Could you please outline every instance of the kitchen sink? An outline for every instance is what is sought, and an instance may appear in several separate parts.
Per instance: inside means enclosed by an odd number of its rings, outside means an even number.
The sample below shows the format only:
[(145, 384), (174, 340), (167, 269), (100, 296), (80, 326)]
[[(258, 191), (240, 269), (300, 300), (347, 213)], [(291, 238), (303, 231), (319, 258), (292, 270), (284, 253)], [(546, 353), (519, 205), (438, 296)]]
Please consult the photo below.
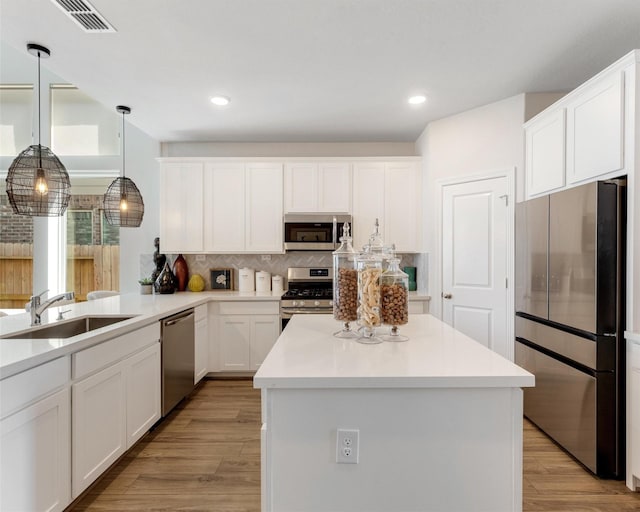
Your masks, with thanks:
[(35, 327), (29, 330), (0, 337), (3, 339), (36, 339), (59, 338), (69, 338), (75, 336), (120, 322), (133, 318), (134, 314), (129, 316), (88, 316), (59, 322), (41, 327)]

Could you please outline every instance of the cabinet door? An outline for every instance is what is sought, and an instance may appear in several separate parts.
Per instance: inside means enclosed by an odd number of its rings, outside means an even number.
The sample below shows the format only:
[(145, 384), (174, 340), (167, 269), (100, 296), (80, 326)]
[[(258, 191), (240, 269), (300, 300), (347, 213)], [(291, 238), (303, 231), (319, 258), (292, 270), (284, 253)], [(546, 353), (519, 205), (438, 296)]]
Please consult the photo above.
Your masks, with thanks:
[(240, 252), (244, 251), (245, 227), (245, 176), (243, 164), (216, 164), (207, 164), (204, 175), (204, 189), (208, 198), (204, 205), (205, 232), (204, 239), (205, 252)]
[(160, 176), (160, 226), (161, 252), (168, 253), (201, 252), (203, 248), (203, 190), (202, 186), (203, 174), (203, 165), (199, 163), (166, 163), (162, 165)]
[(629, 389), (629, 397), (627, 401), (630, 407), (628, 424), (630, 429), (629, 435), (630, 461), (630, 465), (631, 477), (640, 483), (640, 345), (627, 340), (627, 352), (628, 356), (630, 373), (628, 381)]
[(246, 371), (250, 370), (251, 332), (251, 316), (243, 315), (224, 315), (219, 318), (220, 335), (219, 336), (221, 356), (221, 371)]
[(374, 228), (375, 218), (379, 219), (379, 223), (384, 223), (385, 193), (385, 163), (373, 162), (359, 162), (354, 164), (353, 175), (353, 246), (359, 251), (367, 242)]
[(66, 388), (0, 421), (0, 491), (0, 510), (11, 511), (62, 511), (71, 501), (71, 460), (70, 390)]
[(251, 370), (257, 370), (260, 366), (278, 338), (280, 330), (280, 320), (278, 315), (264, 315), (262, 316), (255, 316), (252, 321), (251, 344)]
[(318, 163), (318, 211), (322, 212), (339, 213), (351, 213), (351, 173), (350, 164), (345, 162)]
[(421, 248), (421, 206), (420, 202), (421, 192), (421, 182), (419, 168), (415, 163), (388, 163), (385, 172), (385, 183), (384, 187), (385, 195), (384, 220), (382, 226), (382, 232), (386, 245), (395, 244), (397, 252), (419, 252)]
[(285, 213), (298, 212), (318, 212), (318, 166), (314, 163), (292, 163), (286, 165), (285, 169), (284, 198), (284, 203)]
[(160, 342), (156, 343), (141, 352), (130, 357), (124, 361), (126, 372), (126, 413), (127, 435), (127, 449), (131, 447), (161, 418), (161, 378), (160, 355)]
[(281, 164), (246, 164), (246, 199), (245, 250), (249, 252), (264, 252), (281, 253), (283, 249), (283, 221), (282, 217), (283, 211), (283, 173)]
[(194, 384), (196, 384), (208, 373), (208, 358), (209, 348), (208, 323), (206, 315), (204, 319), (196, 321), (195, 326), (195, 340), (194, 355), (195, 359)]
[(623, 158), (623, 84), (622, 71), (599, 80), (584, 91), (572, 102), (567, 107), (567, 170), (569, 182), (573, 183), (623, 169), (624, 165)]
[(525, 130), (525, 169), (527, 188), (527, 197), (545, 193), (564, 187), (565, 183), (565, 109), (560, 109), (545, 115), (528, 125)]
[(73, 434), (72, 447), (72, 494), (74, 499), (85, 489), (126, 450), (126, 406), (124, 365), (120, 362), (78, 382), (72, 386), (72, 398), (73, 402), (72, 423)]

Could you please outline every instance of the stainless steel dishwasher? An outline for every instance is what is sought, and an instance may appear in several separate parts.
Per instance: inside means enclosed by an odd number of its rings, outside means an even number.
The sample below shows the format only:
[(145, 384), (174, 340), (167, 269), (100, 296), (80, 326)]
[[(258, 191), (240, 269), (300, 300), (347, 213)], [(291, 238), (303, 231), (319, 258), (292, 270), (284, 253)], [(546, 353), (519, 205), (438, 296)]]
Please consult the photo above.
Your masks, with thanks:
[(162, 416), (166, 416), (178, 403), (194, 389), (194, 342), (195, 338), (194, 319), (194, 309), (189, 309), (161, 320), (162, 374)]

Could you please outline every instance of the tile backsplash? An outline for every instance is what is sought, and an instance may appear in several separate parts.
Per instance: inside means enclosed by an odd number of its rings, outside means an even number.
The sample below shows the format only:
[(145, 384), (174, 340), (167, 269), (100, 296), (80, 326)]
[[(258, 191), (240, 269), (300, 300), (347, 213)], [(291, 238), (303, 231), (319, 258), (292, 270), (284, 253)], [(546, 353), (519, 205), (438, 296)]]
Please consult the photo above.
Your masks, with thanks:
[[(292, 267), (332, 267), (332, 257), (331, 252), (290, 252), (283, 254), (268, 255), (269, 259), (263, 259), (264, 255), (256, 254), (212, 254), (200, 255), (188, 254), (184, 255), (188, 265), (190, 275), (196, 273), (201, 275), (206, 283), (206, 289), (211, 289), (209, 270), (213, 268), (234, 268), (234, 289), (238, 290), (238, 268), (251, 268), (257, 271), (266, 271), (273, 275), (281, 275), (285, 280), (286, 287), (287, 268)], [(154, 269), (153, 254), (141, 254), (140, 259), (140, 276), (150, 276)], [(402, 254), (400, 266), (416, 266), (416, 254)], [(167, 254), (167, 259), (172, 265), (176, 258), (177, 254)], [(423, 268), (418, 268), (418, 280), (420, 283), (420, 274)], [(205, 260), (198, 261), (203, 255)]]

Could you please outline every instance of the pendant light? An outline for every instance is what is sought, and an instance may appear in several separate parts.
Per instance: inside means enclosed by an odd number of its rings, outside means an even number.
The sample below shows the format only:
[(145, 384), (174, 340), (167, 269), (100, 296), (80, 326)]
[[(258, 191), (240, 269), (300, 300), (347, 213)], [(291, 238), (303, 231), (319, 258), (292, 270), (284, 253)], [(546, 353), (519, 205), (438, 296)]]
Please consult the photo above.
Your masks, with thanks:
[(70, 201), (70, 180), (67, 171), (56, 155), (47, 147), (40, 144), (41, 131), (40, 82), (40, 59), (50, 57), (50, 51), (41, 45), (29, 43), (26, 48), (29, 53), (38, 57), (38, 144), (30, 146), (19, 154), (10, 165), (6, 179), (6, 189), (10, 204), (16, 214), (30, 216), (59, 216), (63, 215)]
[(116, 111), (122, 114), (122, 176), (115, 179), (108, 188), (104, 196), (104, 209), (107, 222), (112, 225), (123, 227), (140, 227), (144, 213), (144, 202), (139, 190), (133, 181), (125, 176), (125, 127), (124, 116), (131, 113), (131, 109), (126, 106), (117, 106)]

